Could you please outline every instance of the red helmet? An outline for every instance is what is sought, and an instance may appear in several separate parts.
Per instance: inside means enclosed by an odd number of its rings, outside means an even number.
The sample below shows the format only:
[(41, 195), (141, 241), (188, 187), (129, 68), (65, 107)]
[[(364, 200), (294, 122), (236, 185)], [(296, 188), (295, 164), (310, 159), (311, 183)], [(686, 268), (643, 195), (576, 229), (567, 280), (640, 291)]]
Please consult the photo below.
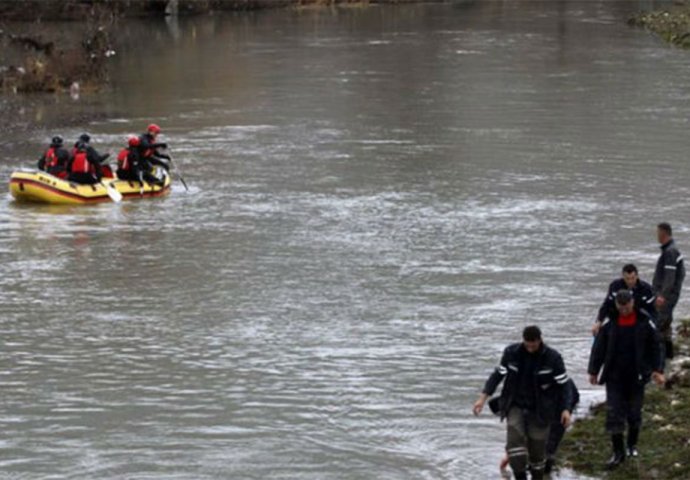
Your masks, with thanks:
[(151, 133), (157, 134), (161, 132), (161, 128), (156, 124), (151, 124), (147, 127), (147, 131)]
[(138, 136), (134, 135), (130, 135), (128, 138), (128, 144), (130, 147), (134, 147), (139, 146), (140, 142), (140, 140)]

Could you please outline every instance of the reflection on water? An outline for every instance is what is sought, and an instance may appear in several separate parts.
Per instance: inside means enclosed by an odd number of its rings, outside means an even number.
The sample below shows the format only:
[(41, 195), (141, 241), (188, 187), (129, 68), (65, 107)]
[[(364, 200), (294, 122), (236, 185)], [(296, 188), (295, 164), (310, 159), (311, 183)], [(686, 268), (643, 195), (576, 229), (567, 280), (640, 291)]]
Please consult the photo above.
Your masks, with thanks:
[[(470, 406), (505, 345), (528, 323), (541, 323), (548, 342), (561, 351), (587, 399), (597, 394), (584, 384), (589, 327), (608, 281), (630, 260), (650, 278), (656, 253), (652, 227), (662, 218), (675, 224), (682, 247), (688, 178), (685, 168), (686, 95), (689, 81), (687, 55), (623, 24), (632, 7), (624, 2), (463, 2), (447, 5), (284, 11), (179, 19), (179, 23), (129, 21), (123, 24), (111, 91), (62, 106), (100, 114), (87, 127), (99, 149), (117, 153), (127, 133), (141, 131), (152, 119), (160, 124), (191, 190), (176, 185), (168, 198), (80, 208), (24, 206), (6, 200), (0, 210), (1, 289), (0, 359), (3, 405), (0, 414), (0, 470), (33, 478), (458, 478), (495, 478), (505, 430), (492, 416), (471, 417)], [(33, 164), (52, 129), (9, 141), (0, 167), (6, 178), (15, 166)], [(64, 127), (60, 133), (71, 140), (83, 127)]]

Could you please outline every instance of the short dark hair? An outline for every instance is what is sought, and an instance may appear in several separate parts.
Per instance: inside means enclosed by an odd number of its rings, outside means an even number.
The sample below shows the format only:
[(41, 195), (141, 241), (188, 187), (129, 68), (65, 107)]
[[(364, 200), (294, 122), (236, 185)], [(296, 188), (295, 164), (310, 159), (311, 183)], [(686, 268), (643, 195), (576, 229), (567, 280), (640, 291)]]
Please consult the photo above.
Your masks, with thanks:
[(524, 327), (523, 334), (523, 340), (531, 342), (534, 341), (541, 340), (541, 331), (538, 326), (534, 325)]
[(615, 293), (616, 304), (621, 305), (626, 305), (631, 301), (633, 300), (633, 296), (629, 290), (625, 289), (622, 289)]
[(622, 268), (622, 272), (625, 273), (638, 273), (637, 267), (634, 264), (630, 263), (625, 265)]
[(672, 236), (672, 228), (670, 224), (666, 222), (662, 222), (657, 225), (657, 228), (665, 232), (670, 236)]

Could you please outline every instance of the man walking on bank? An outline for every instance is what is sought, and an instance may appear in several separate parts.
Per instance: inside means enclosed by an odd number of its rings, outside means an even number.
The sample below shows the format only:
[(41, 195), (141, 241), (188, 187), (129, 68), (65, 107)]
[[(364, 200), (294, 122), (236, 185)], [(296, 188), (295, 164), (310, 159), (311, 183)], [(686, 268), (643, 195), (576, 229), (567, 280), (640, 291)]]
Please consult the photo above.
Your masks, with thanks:
[(620, 278), (617, 279), (610, 283), (606, 297), (601, 305), (595, 322), (592, 328), (592, 334), (596, 336), (604, 320), (610, 317), (611, 314), (616, 312), (615, 298), (616, 292), (622, 289), (626, 289), (630, 291), (634, 298), (635, 304), (643, 308), (654, 318), (656, 318), (656, 312), (655, 305), (656, 297), (650, 284), (640, 279), (637, 268), (634, 264), (630, 263), (623, 266)]
[(627, 456), (638, 457), (637, 444), (641, 423), (641, 411), (643, 403), (645, 386), (651, 378), (659, 385), (665, 384), (658, 334), (653, 320), (644, 309), (637, 307), (629, 290), (624, 289), (617, 292), (615, 297), (617, 310), (603, 324), (593, 344), (590, 356), (588, 371), (591, 385), (605, 384), (607, 409), (606, 430), (611, 436), (613, 455), (606, 465), (606, 469), (613, 470), (626, 460), (626, 451), (624, 439), (625, 424), (628, 423)]
[(566, 427), (570, 424), (572, 399), (570, 389), (564, 388), (569, 379), (561, 355), (556, 351), (543, 343), (540, 329), (536, 326), (528, 326), (523, 331), (523, 342), (510, 345), (504, 350), (501, 361), (487, 381), (479, 398), (474, 404), (473, 411), (476, 416), (480, 414), (488, 398), (493, 394), (500, 383), (505, 379), (499, 402), (501, 419), (507, 418), (507, 451), (511, 468), (517, 480), (527, 480), (528, 466), (533, 480), (542, 480), (544, 475), (546, 444), (552, 419), (560, 411), (561, 423)]
[(669, 223), (660, 223), (657, 227), (657, 235), (662, 251), (657, 263), (652, 285), (656, 297), (656, 305), (658, 313), (657, 324), (663, 347), (662, 355), (666, 358), (673, 358), (672, 327), (673, 311), (678, 301), (685, 276), (685, 270), (683, 257), (676, 246), (672, 236), (672, 229)]

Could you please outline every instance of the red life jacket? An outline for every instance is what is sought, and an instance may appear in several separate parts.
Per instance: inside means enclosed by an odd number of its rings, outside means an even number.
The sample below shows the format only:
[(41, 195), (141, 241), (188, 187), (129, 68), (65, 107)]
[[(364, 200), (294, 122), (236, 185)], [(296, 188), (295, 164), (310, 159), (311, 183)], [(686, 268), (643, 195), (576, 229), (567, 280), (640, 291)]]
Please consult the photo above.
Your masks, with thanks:
[(86, 152), (82, 151), (77, 151), (75, 155), (74, 154), (74, 159), (72, 163), (71, 172), (76, 173), (87, 173), (91, 170), (91, 166), (88, 160)]
[(50, 168), (58, 165), (58, 158), (56, 154), (55, 149), (54, 147), (50, 147), (46, 152), (44, 156), (45, 156), (45, 167), (46, 171)]
[(104, 178), (113, 178), (115, 177), (110, 166), (106, 164), (107, 165), (101, 165), (101, 176)]
[(123, 148), (119, 153), (117, 157), (118, 168), (122, 170), (129, 170), (131, 167), (128, 157), (129, 155), (129, 149), (127, 148)]

